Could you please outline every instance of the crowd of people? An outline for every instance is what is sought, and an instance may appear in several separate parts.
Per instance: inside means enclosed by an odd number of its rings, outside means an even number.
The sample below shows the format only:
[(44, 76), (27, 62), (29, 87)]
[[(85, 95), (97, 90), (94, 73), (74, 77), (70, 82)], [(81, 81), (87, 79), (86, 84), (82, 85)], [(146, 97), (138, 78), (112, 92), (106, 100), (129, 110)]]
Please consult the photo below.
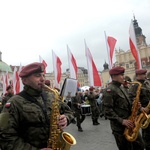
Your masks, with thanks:
[[(142, 113), (150, 114), (150, 81), (147, 76), (147, 70), (143, 69), (139, 69), (135, 71), (135, 81), (132, 81), (128, 76), (124, 76), (126, 70), (122, 67), (115, 67), (109, 70), (111, 81), (105, 89), (101, 89), (91, 86), (88, 90), (82, 91), (77, 89), (75, 96), (69, 97), (71, 96), (61, 97), (59, 94), (60, 90), (56, 88), (51, 91), (48, 92), (44, 90), (44, 85), (46, 85), (52, 89), (49, 80), (46, 80), (44, 72), (45, 68), (42, 63), (31, 63), (23, 68), (19, 75), (25, 88), (18, 94), (14, 94), (12, 84), (7, 87), (7, 92), (2, 100), (2, 110), (0, 116), (0, 148), (3, 150), (22, 150), (26, 149), (37, 150), (50, 150), (54, 147), (47, 147), (47, 142), (51, 136), (51, 115), (54, 109), (52, 103), (54, 99), (54, 95), (57, 96), (59, 107), (59, 116), (57, 120), (58, 128), (63, 129), (67, 127), (71, 123), (76, 124), (78, 131), (83, 133), (83, 128), (82, 124), (86, 118), (86, 116), (91, 116), (91, 125), (100, 125), (99, 121), (99, 117), (104, 117), (110, 120), (110, 126), (119, 150), (150, 150), (150, 125), (140, 132), (137, 126), (141, 124), (135, 123), (136, 120), (131, 120), (131, 116), (135, 113), (136, 117)], [(126, 129), (133, 133), (136, 129), (137, 136), (133, 142), (127, 139), (125, 131)], [(141, 84), (140, 93), (136, 107), (138, 111), (133, 113), (134, 103), (136, 97), (139, 84)]]

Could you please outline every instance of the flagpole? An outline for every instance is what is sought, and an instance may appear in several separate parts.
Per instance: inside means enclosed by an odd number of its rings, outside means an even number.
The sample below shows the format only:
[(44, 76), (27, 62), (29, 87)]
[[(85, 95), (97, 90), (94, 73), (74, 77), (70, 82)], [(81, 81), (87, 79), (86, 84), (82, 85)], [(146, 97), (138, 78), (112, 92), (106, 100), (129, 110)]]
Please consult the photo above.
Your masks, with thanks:
[(110, 70), (112, 67), (110, 58), (108, 45), (106, 32), (104, 31), (105, 38), (106, 44), (107, 53), (108, 57), (109, 67)]

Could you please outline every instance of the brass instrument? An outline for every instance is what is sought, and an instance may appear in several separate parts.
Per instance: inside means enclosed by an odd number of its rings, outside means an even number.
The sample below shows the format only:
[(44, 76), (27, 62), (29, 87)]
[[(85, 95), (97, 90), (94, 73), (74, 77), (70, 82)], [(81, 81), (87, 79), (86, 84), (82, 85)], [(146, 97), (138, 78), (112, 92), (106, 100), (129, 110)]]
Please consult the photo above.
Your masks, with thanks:
[(136, 97), (134, 98), (132, 110), (131, 117), (130, 115), (129, 119), (134, 122), (135, 125), (134, 128), (131, 129), (125, 128), (124, 134), (126, 139), (131, 142), (136, 140), (138, 136), (139, 132), (139, 130), (141, 127), (141, 126), (145, 119), (145, 114), (146, 113), (142, 112), (138, 115), (138, 108), (139, 110), (138, 105), (139, 100), (142, 84), (139, 82), (130, 82), (130, 84), (138, 84), (137, 92), (136, 93)]
[[(150, 123), (150, 114), (147, 115), (145, 112), (145, 119), (143, 123), (141, 124), (141, 128), (144, 129), (146, 129)], [(150, 109), (150, 101), (147, 106), (146, 107), (146, 108)]]
[(44, 89), (49, 92), (53, 92), (54, 93), (54, 97), (52, 103), (52, 109), (50, 121), (50, 133), (49, 138), (47, 143), (47, 147), (50, 148), (52, 148), (54, 150), (70, 150), (71, 145), (75, 145), (76, 143), (76, 141), (74, 137), (70, 134), (66, 132), (63, 132), (63, 131), (59, 126), (57, 122), (58, 122), (58, 119), (60, 115), (59, 111), (58, 92), (57, 94), (56, 90), (52, 89), (46, 85), (44, 85)]

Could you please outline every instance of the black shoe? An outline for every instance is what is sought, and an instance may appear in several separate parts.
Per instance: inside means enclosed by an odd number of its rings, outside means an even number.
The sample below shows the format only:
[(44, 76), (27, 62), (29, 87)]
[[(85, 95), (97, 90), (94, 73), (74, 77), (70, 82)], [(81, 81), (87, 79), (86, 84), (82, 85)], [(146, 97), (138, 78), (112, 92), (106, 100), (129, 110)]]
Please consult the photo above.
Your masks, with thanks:
[(79, 132), (83, 132), (83, 130), (80, 126), (78, 129)]
[(99, 125), (101, 123), (95, 122), (94, 121), (93, 125)]
[(104, 115), (105, 114), (100, 114), (101, 119)]
[(74, 118), (71, 122), (71, 123), (76, 124), (76, 120)]

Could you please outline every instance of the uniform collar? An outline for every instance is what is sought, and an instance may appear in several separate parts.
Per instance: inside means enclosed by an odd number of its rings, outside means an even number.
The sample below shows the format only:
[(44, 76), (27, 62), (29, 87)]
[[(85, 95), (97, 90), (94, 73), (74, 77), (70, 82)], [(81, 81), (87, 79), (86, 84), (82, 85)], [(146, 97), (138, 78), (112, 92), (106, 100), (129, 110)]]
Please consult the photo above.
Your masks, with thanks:
[(144, 83), (145, 80), (137, 80), (138, 82), (143, 83)]
[(117, 81), (112, 81), (113, 84), (119, 87), (122, 86), (120, 85), (122, 84)]
[(24, 91), (28, 93), (29, 95), (34, 96), (41, 96), (42, 91), (37, 90), (32, 88), (31, 86), (27, 85), (24, 86)]

